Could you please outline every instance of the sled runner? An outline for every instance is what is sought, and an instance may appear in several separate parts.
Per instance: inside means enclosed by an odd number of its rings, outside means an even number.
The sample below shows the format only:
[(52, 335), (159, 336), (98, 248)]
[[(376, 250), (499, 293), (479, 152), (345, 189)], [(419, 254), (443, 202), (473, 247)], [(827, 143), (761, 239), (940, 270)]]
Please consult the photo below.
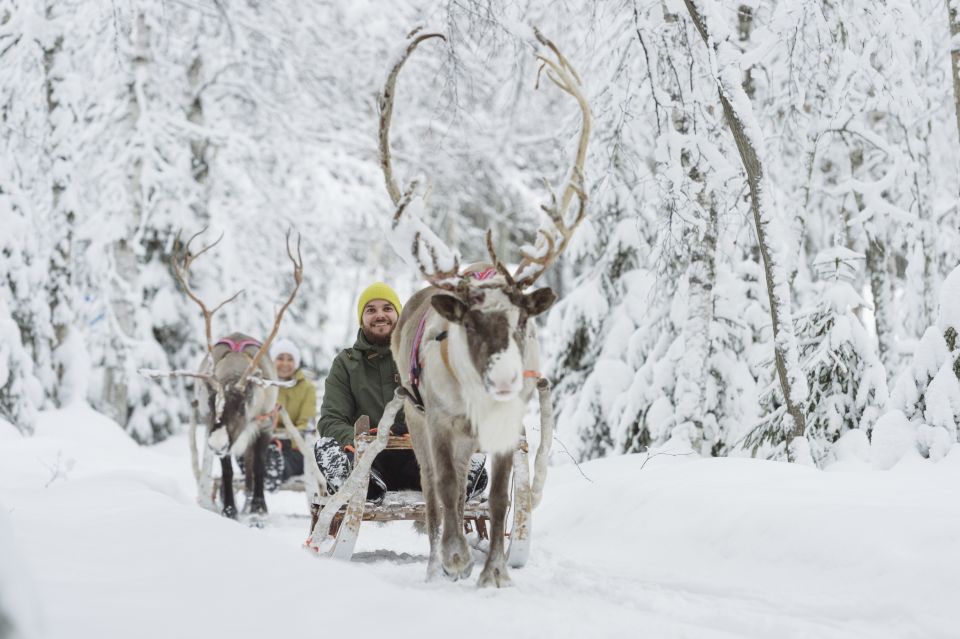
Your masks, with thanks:
[[(355, 467), (337, 494), (315, 499), (311, 506), (310, 534), (304, 545), (318, 555), (346, 560), (352, 557), (362, 521), (424, 521), (426, 506), (421, 493), (413, 491), (388, 492), (381, 504), (367, 503), (366, 498), (372, 461), (382, 450), (412, 450), (411, 438), (390, 436), (388, 427), (402, 405), (402, 399), (398, 396), (387, 405), (376, 436), (361, 432), (355, 436)], [(521, 439), (515, 452), (511, 494), (512, 524), (507, 532), (509, 566), (519, 568), (526, 564), (530, 552), (532, 512), (541, 499), (553, 427), (553, 419), (549, 396), (549, 382), (540, 378), (538, 386), (541, 414), (541, 441), (535, 458), (535, 477), (531, 483), (528, 459), (528, 447), (525, 437)], [(480, 539), (488, 539), (489, 508), (485, 498), (477, 498), (464, 503), (463, 524), (466, 533), (476, 531)]]

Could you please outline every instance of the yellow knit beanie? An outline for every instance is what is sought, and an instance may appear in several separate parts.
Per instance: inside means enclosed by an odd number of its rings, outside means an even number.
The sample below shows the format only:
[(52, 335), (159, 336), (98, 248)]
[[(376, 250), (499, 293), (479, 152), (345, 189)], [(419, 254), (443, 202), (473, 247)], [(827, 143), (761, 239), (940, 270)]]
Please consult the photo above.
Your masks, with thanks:
[(364, 307), (371, 301), (379, 299), (388, 301), (394, 306), (398, 314), (402, 311), (402, 307), (395, 291), (389, 286), (382, 282), (375, 282), (366, 288), (360, 295), (357, 308), (358, 321), (362, 326), (362, 316)]

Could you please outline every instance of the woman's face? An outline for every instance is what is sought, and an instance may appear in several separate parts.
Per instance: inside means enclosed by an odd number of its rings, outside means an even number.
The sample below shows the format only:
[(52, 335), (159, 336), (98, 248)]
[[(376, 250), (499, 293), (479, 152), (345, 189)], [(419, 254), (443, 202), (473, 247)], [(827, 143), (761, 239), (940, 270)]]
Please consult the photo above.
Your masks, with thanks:
[(278, 377), (282, 380), (288, 380), (292, 378), (296, 370), (295, 361), (291, 355), (286, 353), (280, 353), (275, 360), (275, 365)]

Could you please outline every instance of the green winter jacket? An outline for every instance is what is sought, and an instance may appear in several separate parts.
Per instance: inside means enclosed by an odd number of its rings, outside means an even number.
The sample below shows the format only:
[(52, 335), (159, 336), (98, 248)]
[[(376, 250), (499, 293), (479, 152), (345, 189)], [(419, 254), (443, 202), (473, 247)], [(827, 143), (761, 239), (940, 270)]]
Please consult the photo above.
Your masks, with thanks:
[[(313, 382), (306, 378), (302, 370), (297, 369), (293, 377), (297, 384), (290, 388), (279, 387), (278, 403), (285, 408), (296, 428), (302, 432), (312, 423), (316, 413), (316, 387)], [(283, 431), (282, 425), (278, 425), (278, 430)]]
[[(379, 346), (371, 344), (360, 330), (354, 346), (342, 351), (336, 356), (325, 382), (325, 390), (317, 429), (320, 436), (333, 437), (343, 445), (352, 445), (354, 440), (354, 423), (362, 415), (369, 415), (371, 426), (376, 427), (382, 416), (385, 405), (393, 398), (395, 389), (400, 383), (397, 369), (388, 346)], [(392, 430), (396, 435), (406, 432), (402, 411), (398, 415)]]

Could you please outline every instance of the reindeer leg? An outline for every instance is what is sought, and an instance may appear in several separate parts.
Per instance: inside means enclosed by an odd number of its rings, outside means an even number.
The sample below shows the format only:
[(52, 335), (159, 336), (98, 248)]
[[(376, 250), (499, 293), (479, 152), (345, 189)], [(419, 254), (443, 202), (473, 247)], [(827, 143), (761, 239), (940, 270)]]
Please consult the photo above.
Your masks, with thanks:
[(427, 581), (433, 581), (442, 575), (442, 568), (440, 558), (440, 536), (441, 528), (439, 503), (433, 487), (434, 475), (432, 469), (428, 469), (426, 464), (421, 463), (421, 483), (425, 504), (425, 525), (429, 543), (429, 555), (427, 567)]
[(462, 520), (463, 507), (465, 499), (465, 478), (470, 449), (465, 446), (458, 446), (450, 432), (434, 437), (433, 448), (436, 478), (435, 484), (443, 512), (442, 521), (441, 554), (443, 571), (450, 578), (454, 580), (468, 577), (472, 569), (473, 561), (463, 529)]
[(233, 519), (237, 519), (237, 511), (234, 499), (233, 484), (233, 474), (232, 461), (229, 453), (220, 458), (221, 464), (221, 495), (222, 507), (221, 514), (226, 517)]
[[(256, 518), (267, 514), (268, 510), (266, 504), (264, 494), (265, 463), (266, 449), (269, 444), (270, 439), (269, 435), (261, 434), (253, 443), (253, 466), (252, 470), (253, 482), (253, 492), (251, 502), (250, 513)], [(254, 525), (258, 525), (259, 521), (253, 521)]]
[(502, 587), (511, 585), (511, 580), (508, 574), (504, 549), (505, 527), (506, 512), (509, 506), (509, 489), (510, 479), (513, 467), (513, 453), (498, 453), (492, 459), (492, 481), (489, 498), (491, 523), (489, 551), (486, 562), (478, 580), (478, 587), (487, 587), (491, 586)]
[(428, 582), (441, 577), (442, 570), (439, 552), (440, 546), (440, 509), (437, 496), (434, 490), (435, 474), (431, 450), (430, 436), (422, 410), (419, 410), (408, 400), (404, 407), (408, 429), (411, 435), (414, 450), (420, 469), (421, 489), (425, 504), (424, 532), (428, 535), (429, 553), (426, 578)]

